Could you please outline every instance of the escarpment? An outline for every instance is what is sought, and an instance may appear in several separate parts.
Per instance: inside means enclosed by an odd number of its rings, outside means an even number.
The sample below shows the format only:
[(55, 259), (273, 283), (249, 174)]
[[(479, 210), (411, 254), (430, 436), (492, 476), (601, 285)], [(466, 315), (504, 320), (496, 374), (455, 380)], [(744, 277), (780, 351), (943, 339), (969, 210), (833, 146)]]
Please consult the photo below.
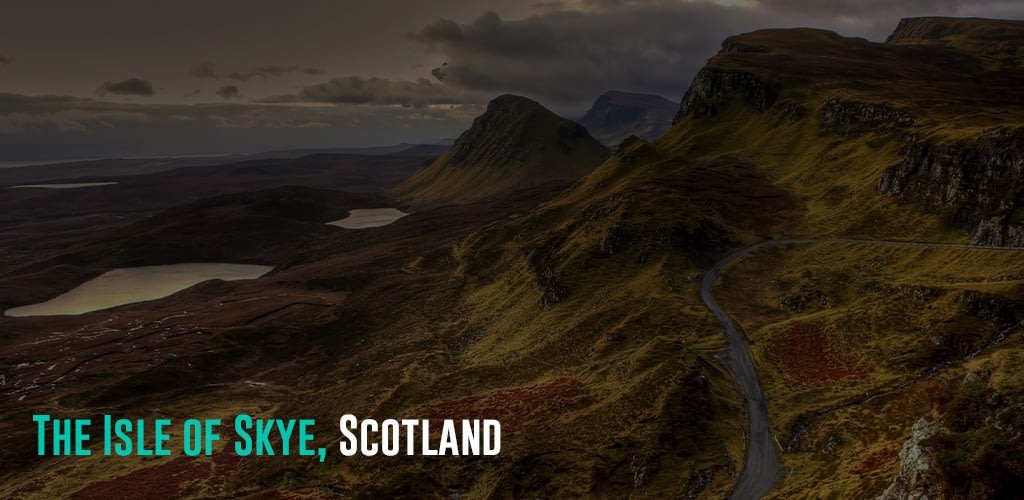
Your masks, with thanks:
[(751, 72), (721, 70), (706, 67), (697, 74), (683, 98), (679, 111), (674, 120), (675, 124), (688, 116), (703, 117), (715, 115), (727, 97), (734, 92), (739, 93), (752, 108), (759, 112), (769, 109), (779, 97), (780, 87), (777, 83), (769, 82)]
[(993, 128), (973, 137), (945, 143), (940, 143), (911, 136), (903, 162), (885, 171), (878, 182), (878, 191), (900, 201), (918, 204), (923, 209), (942, 213), (951, 225), (969, 234), (973, 244), (1018, 247), (1024, 246), (1024, 213), (1020, 212), (1024, 193), (1024, 132), (1020, 129)]

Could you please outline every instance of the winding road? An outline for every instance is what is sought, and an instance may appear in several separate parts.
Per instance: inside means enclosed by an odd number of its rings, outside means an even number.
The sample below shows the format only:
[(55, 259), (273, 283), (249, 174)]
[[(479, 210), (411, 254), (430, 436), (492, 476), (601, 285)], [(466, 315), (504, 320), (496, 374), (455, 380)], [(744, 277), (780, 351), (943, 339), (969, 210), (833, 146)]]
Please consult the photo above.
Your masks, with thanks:
[(714, 313), (724, 328), (728, 342), (728, 347), (724, 355), (724, 363), (736, 381), (745, 400), (749, 421), (749, 434), (743, 466), (738, 480), (729, 498), (740, 500), (760, 498), (772, 490), (782, 477), (783, 472), (769, 424), (766, 401), (743, 333), (715, 301), (712, 290), (716, 278), (720, 271), (730, 263), (759, 249), (779, 246), (825, 242), (914, 247), (1007, 251), (1022, 251), (1024, 248), (1014, 248), (937, 243), (847, 239), (782, 239), (765, 241), (741, 249), (724, 257), (709, 268), (700, 283), (700, 295), (707, 308)]

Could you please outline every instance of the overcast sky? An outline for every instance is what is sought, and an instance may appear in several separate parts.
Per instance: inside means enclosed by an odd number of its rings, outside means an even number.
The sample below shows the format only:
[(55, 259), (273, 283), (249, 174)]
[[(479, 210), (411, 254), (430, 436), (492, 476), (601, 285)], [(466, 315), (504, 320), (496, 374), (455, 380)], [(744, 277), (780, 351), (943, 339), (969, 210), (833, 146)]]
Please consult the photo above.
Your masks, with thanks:
[(0, 161), (104, 156), (248, 152), (285, 148), (385, 144), (457, 137), (490, 98), (505, 92), (526, 95), (567, 116), (581, 115), (596, 96), (609, 89), (653, 93), (678, 101), (695, 73), (728, 35), (765, 27), (815, 26), (881, 41), (904, 16), (935, 15), (1024, 18), (1023, 0), (690, 0), (574, 0), (562, 1), (452, 0), (377, 0), (365, 3), (334, 0), (152, 0), (40, 0), (5, 4), (0, 22)]

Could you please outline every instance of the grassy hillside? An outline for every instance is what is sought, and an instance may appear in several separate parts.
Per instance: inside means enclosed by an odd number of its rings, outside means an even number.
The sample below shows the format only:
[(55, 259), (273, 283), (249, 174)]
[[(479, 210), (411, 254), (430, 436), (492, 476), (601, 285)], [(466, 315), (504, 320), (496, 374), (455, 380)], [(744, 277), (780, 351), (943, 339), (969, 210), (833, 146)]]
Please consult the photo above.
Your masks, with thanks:
[[(1004, 358), (1020, 356), (1018, 322), (1024, 318), (1024, 253), (989, 250), (903, 248), (832, 242), (761, 251), (729, 268), (718, 284), (724, 307), (737, 319), (750, 338), (752, 354), (761, 372), (775, 434), (784, 448), (783, 465), (792, 470), (775, 494), (780, 498), (803, 495), (848, 497), (866, 491), (880, 494), (898, 473), (900, 451), (912, 425), (921, 418), (943, 421), (946, 412), (930, 405), (945, 402), (941, 391), (954, 392), (965, 375)], [(983, 373), (986, 378), (1014, 377), (1012, 368), (999, 361), (1000, 368)], [(962, 442), (943, 446), (950, 452), (975, 453), (959, 447), (985, 446), (984, 437), (973, 444)], [(975, 417), (968, 427), (988, 428), (980, 412)], [(963, 479), (946, 478), (962, 489)], [(1005, 482), (986, 497), (1011, 486)], [(1013, 407), (1009, 401), (999, 401), (999, 408)], [(1020, 450), (1020, 440), (1007, 443)]]
[(473, 125), (459, 137), (449, 151), (432, 161), (395, 189), (396, 194), (401, 200), (420, 205), (431, 205), (513, 197), (521, 190), (544, 186), (568, 184), (585, 174), (607, 158), (608, 150), (594, 139), (583, 126), (557, 116), (534, 101), (517, 96), (505, 95), (492, 100), (483, 114), (475, 119)]
[[(1020, 195), (1017, 133), (1024, 124), (1020, 69), (995, 66), (979, 41), (993, 33), (980, 21), (942, 21), (912, 29), (885, 45), (811, 29), (767, 30), (731, 37), (691, 84), (672, 130), (653, 142), (629, 137), (612, 156), (584, 132), (521, 97), (501, 96), (452, 149), (397, 189), (416, 212), (378, 231), (325, 233), (297, 251), (271, 275), (252, 284), (214, 284), (178, 294), (148, 311), (126, 306), (121, 316), (55, 320), (1, 319), (12, 365), (31, 355), (48, 361), (24, 369), (47, 390), (29, 393), (22, 407), (88, 412), (97, 407), (126, 413), (217, 416), (232, 411), (317, 418), (327, 428), (344, 412), (366, 417), (500, 418), (507, 432), (499, 458), (447, 460), (330, 457), (323, 466), (303, 460), (214, 458), (211, 462), (123, 462), (107, 471), (100, 460), (31, 462), (31, 441), (20, 441), (4, 456), (34, 475), (0, 486), (0, 495), (84, 492), (101, 498), (113, 488), (145, 485), (167, 496), (243, 494), (437, 498), (606, 497), (721, 497), (728, 494), (741, 466), (747, 422), (737, 388), (718, 357), (726, 345), (721, 326), (699, 300), (699, 282), (708, 266), (732, 251), (767, 239), (812, 238), (818, 243), (759, 251), (725, 269), (715, 295), (746, 332), (769, 401), (769, 417), (789, 474), (773, 493), (777, 498), (875, 496), (900, 479), (901, 453), (916, 422), (927, 421), (937, 429), (921, 441), (932, 458), (925, 486), (932, 495), (989, 497), (1014, 490), (1021, 475), (1020, 319), (1024, 319), (1024, 252), (875, 246), (834, 240), (840, 238), (967, 243), (993, 231), (1012, 243)], [(120, 364), (95, 363), (84, 376), (57, 383), (63, 344), (28, 343), (32, 329), (89, 334), (59, 341)], [(227, 208), (243, 222), (289, 216), (254, 199), (231, 197)], [(321, 222), (323, 210), (352, 208), (353, 199), (327, 195), (292, 218), (294, 228)], [(145, 356), (108, 332), (137, 327)], [(175, 391), (167, 380), (190, 380), (196, 391)], [(162, 308), (191, 310), (187, 317), (170, 319)], [(220, 204), (199, 205), (200, 214), (221, 214)], [(321, 445), (335, 446), (334, 433), (323, 431)], [(98, 472), (103, 480), (83, 486), (81, 478)], [(996, 32), (1019, 29), (1019, 23), (998, 24)]]

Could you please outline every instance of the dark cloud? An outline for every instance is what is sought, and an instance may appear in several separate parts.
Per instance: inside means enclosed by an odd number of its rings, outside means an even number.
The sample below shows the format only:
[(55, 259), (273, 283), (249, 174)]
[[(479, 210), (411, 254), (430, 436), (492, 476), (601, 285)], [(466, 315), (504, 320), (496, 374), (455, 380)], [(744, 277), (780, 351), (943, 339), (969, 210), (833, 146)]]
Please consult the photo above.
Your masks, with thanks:
[(2, 54), (0, 54), (0, 65), (12, 64), (13, 60), (13, 59)]
[[(406, 37), (447, 63), (430, 71), (434, 78), (451, 87), (492, 93), (511, 92), (532, 96), (551, 106), (581, 105), (608, 89), (636, 90), (677, 98), (683, 93), (697, 70), (719, 49), (721, 41), (730, 35), (770, 27), (815, 26), (882, 41), (902, 17), (921, 15), (955, 15), (969, 10), (973, 15), (1006, 11), (1007, 0), (909, 0), (901, 3), (888, 0), (766, 0), (743, 2), (644, 0), (577, 0), (534, 4), (543, 13), (518, 20), (503, 20), (496, 12), (486, 12), (469, 24), (440, 18)], [(1024, 14), (1024, 2), (1014, 2), (1019, 13)]]
[(447, 66), (446, 62), (439, 67), (435, 68), (431, 70), (431, 75), (436, 79), (442, 83), (447, 78), (447, 74), (446, 70)]
[(565, 2), (560, 0), (552, 0), (554, 1), (540, 2), (531, 4), (531, 8), (544, 11), (565, 10), (567, 6)]
[[(929, 10), (936, 12), (955, 12), (958, 6), (967, 3), (962, 0), (903, 0), (896, 2), (888, 0), (759, 0), (759, 4), (766, 9), (821, 14), (833, 17), (848, 16), (852, 15), (879, 18), (891, 13), (899, 15), (903, 12)], [(975, 0), (975, 3), (995, 3), (984, 0)], [(894, 19), (885, 20), (891, 23)]]
[(429, 51), (445, 58), (447, 64), (433, 70), (432, 76), (452, 87), (495, 94), (505, 92), (526, 94), (548, 104), (587, 102), (608, 89), (640, 90), (675, 97), (681, 95), (693, 74), (716, 51), (726, 34), (748, 30), (757, 21), (750, 19), (749, 12), (708, 2), (689, 2), (667, 5), (659, 4), (602, 6), (596, 12), (556, 11), (516, 21), (504, 21), (494, 12), (485, 13), (471, 24), (463, 25), (443, 18), (407, 36)]
[[(5, 57), (0, 60), (5, 91), (28, 93), (43, 91), (87, 95), (110, 75), (143, 74), (160, 83), (160, 97), (190, 105), (174, 107), (139, 99), (132, 104), (95, 99), (51, 98), (29, 102), (0, 95), (0, 162), (14, 156), (65, 154), (85, 156), (233, 151), (302, 146), (379, 143), (455, 136), (489, 98), (507, 92), (529, 95), (568, 117), (583, 111), (596, 96), (611, 88), (652, 93), (678, 100), (697, 71), (729, 35), (769, 27), (815, 26), (882, 41), (902, 17), (930, 15), (1024, 18), (1024, 0), (562, 0), (471, 0), (368, 2), (252, 0), (184, 1), (165, 9), (137, 9), (138, 0), (107, 0), (107, 8), (98, 9), (90, 2), (58, 0), (52, 2), (11, 2), (4, 19), (18, 19), (3, 27)], [(232, 85), (262, 89), (257, 97), (280, 94), (261, 103), (224, 101), (214, 91)], [(363, 77), (338, 78), (295, 91), (295, 83), (327, 72), (309, 64), (322, 61)], [(109, 83), (96, 90), (117, 95), (122, 83)], [(117, 54), (78, 64), (83, 54)], [(290, 61), (296, 64), (264, 65), (262, 61)], [(18, 61), (11, 67), (10, 51), (16, 48)]]
[(214, 63), (210, 62), (203, 62), (192, 66), (189, 70), (189, 74), (198, 78), (220, 78)]
[(301, 73), (309, 75), (321, 75), (326, 73), (326, 69), (314, 67), (302, 67), (294, 65), (264, 65), (244, 71), (220, 71), (213, 62), (204, 62), (191, 66), (189, 74), (198, 78), (205, 78), (226, 79), (240, 81), (248, 81), (256, 78), (267, 79), (293, 73)]
[(238, 87), (233, 85), (230, 85), (219, 88), (215, 94), (226, 100), (228, 100), (236, 98), (240, 95)]
[(422, 78), (412, 81), (350, 76), (341, 78), (336, 78), (324, 83), (304, 87), (298, 94), (275, 96), (261, 100), (268, 103), (309, 102), (373, 105), (383, 106), (396, 105), (418, 107), (436, 104), (457, 104), (486, 102), (486, 95), (470, 90), (454, 88)]
[(279, 149), (307, 148), (411, 142), (431, 142), (458, 135), (483, 110), (475, 106), (434, 108), (259, 104), (238, 103), (174, 104), (133, 103), (59, 96), (29, 96), (0, 93), (0, 161), (22, 161), (61, 158), (72, 158), (252, 152)]
[(150, 97), (154, 95), (155, 91), (151, 82), (147, 80), (136, 78), (130, 78), (119, 82), (105, 82), (97, 88), (95, 92), (97, 96), (102, 97), (111, 94), (126, 96), (141, 96)]

